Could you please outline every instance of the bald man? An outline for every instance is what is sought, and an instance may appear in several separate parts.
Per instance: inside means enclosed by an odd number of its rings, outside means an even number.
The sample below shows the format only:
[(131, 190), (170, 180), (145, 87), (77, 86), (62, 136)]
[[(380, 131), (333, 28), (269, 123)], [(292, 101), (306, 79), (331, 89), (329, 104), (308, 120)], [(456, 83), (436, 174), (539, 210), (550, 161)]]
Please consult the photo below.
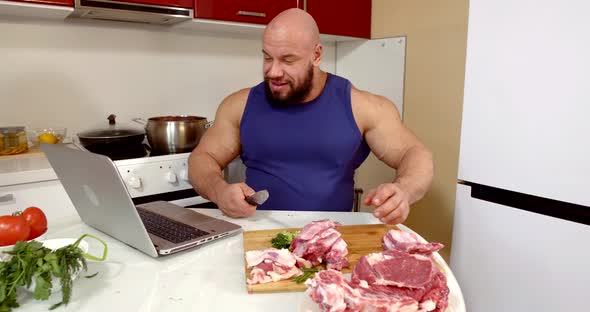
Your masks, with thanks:
[[(382, 161), (398, 171), (395, 180), (381, 185), (367, 193), (363, 203), (375, 206), (373, 214), (384, 223), (393, 224), (402, 223), (408, 216), (411, 204), (423, 197), (430, 186), (433, 174), (433, 163), (431, 153), (402, 123), (394, 104), (385, 98), (356, 89), (348, 80), (320, 70), (323, 48), (319, 40), (319, 33), (316, 23), (308, 13), (298, 9), (290, 9), (281, 13), (268, 24), (263, 35), (263, 82), (253, 87), (240, 90), (226, 97), (219, 107), (213, 125), (206, 133), (189, 158), (189, 178), (198, 193), (216, 203), (225, 214), (232, 217), (248, 217), (257, 209), (329, 211), (351, 211), (353, 206), (354, 188), (354, 173), (371, 151)], [(246, 167), (246, 183), (227, 184), (220, 172), (239, 154)], [(244, 198), (263, 188), (271, 193), (269, 199), (258, 207), (248, 204)]]

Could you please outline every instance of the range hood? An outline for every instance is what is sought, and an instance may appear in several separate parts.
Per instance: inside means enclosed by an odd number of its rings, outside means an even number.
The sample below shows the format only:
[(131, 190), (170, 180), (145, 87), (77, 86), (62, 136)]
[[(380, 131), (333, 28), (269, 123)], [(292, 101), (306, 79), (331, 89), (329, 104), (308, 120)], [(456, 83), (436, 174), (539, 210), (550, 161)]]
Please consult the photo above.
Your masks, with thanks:
[(75, 17), (106, 20), (110, 20), (132, 22), (169, 25), (193, 19), (193, 9), (168, 6), (153, 5), (122, 1), (102, 0), (74, 0), (74, 12), (69, 16)]

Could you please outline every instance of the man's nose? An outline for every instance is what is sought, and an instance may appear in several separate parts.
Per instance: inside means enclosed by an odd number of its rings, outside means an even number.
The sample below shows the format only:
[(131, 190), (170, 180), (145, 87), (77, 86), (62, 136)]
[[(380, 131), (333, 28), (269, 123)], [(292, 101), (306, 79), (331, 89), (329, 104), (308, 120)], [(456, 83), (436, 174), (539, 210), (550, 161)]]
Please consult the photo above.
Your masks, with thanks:
[(278, 62), (274, 61), (268, 70), (267, 75), (270, 78), (277, 78), (282, 77), (283, 73), (283, 71)]

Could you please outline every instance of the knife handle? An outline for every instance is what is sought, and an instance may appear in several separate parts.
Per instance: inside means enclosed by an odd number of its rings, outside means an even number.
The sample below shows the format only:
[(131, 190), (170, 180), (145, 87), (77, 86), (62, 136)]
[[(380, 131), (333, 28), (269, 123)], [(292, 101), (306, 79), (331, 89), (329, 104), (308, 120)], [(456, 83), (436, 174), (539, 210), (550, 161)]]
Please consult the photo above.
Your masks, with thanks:
[(246, 197), (245, 199), (250, 205), (257, 206), (258, 204), (259, 203), (255, 202), (253, 198), (249, 196), (250, 197)]

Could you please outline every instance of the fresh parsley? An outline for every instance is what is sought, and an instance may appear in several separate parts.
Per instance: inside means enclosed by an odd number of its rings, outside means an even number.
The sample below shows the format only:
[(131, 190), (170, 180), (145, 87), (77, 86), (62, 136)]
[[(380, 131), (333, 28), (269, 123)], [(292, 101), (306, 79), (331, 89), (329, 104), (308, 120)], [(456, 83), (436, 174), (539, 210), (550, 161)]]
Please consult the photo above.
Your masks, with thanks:
[(300, 232), (293, 232), (285, 231), (279, 233), (274, 237), (271, 240), (272, 247), (279, 249), (288, 249), (290, 246), (293, 240), (299, 233)]
[[(11, 251), (4, 252), (13, 256), (8, 262), (0, 262), (0, 312), (8, 312), (19, 306), (16, 293), (19, 287), (30, 287), (34, 278), (35, 282), (33, 298), (39, 300), (47, 300), (51, 294), (52, 282), (52, 277), (58, 278), (61, 284), (62, 294), (62, 301), (50, 307), (50, 310), (69, 303), (72, 292), (72, 275), (81, 270), (87, 270), (86, 258), (98, 261), (105, 261), (107, 254), (107, 244), (99, 238), (85, 233), (74, 243), (60, 248), (54, 251), (43, 246), (41, 242), (33, 241), (29, 242), (19, 241)], [(99, 241), (104, 247), (103, 254), (101, 258), (84, 253), (78, 246), (85, 237), (90, 237)]]
[(306, 281), (306, 280), (315, 276), (315, 272), (316, 273), (320, 271), (320, 268), (316, 267), (317, 268), (302, 268), (303, 275), (298, 276), (293, 280), (297, 283), (302, 283)]

